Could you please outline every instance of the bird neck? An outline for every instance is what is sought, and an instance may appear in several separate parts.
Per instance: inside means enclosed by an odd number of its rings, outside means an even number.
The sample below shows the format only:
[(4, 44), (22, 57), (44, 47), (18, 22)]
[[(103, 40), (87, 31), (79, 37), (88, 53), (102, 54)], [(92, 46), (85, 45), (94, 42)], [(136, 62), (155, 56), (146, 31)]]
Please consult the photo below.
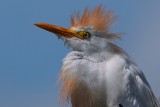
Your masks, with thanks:
[(112, 43), (109, 43), (105, 46), (107, 47), (97, 49), (96, 51), (88, 49), (88, 50), (84, 52), (85, 55), (89, 57), (93, 58), (99, 62), (103, 62), (104, 60), (108, 60), (109, 59), (113, 56), (117, 54), (122, 55), (128, 56), (127, 55), (125, 52), (126, 51), (124, 51), (119, 47), (116, 45)]

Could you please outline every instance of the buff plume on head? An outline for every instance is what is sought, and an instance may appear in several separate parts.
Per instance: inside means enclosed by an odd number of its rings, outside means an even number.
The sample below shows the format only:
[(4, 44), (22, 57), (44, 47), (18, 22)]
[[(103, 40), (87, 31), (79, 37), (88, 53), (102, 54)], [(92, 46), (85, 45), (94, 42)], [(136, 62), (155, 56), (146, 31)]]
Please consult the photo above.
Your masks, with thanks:
[(106, 11), (102, 5), (98, 5), (98, 6), (92, 9), (88, 9), (87, 7), (85, 8), (82, 14), (81, 15), (79, 11), (78, 11), (74, 13), (71, 17), (71, 27), (83, 27), (81, 28), (89, 26), (94, 27), (92, 28), (98, 31), (105, 32), (107, 32), (108, 31), (111, 25), (115, 18), (115, 16), (114, 16), (112, 11), (111, 10), (107, 11)]

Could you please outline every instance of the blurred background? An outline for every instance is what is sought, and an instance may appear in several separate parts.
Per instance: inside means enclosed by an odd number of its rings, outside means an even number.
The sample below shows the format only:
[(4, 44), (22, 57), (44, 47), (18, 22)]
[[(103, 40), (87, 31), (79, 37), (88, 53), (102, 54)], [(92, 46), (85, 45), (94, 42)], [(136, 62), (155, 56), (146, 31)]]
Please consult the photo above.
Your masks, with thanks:
[(92, 2), (88, 0), (84, 1), (67, 0), (69, 1), (55, 0), (1, 0), (0, 3), (0, 107), (59, 107), (58, 93), (59, 87), (56, 83), (57, 77), (62, 64), (62, 60), (66, 54), (71, 50), (65, 47), (62, 41), (57, 39), (57, 37), (50, 33), (40, 29), (32, 25), (37, 22), (42, 22), (51, 23), (62, 26), (66, 27), (70, 27), (70, 17), (72, 13), (76, 10), (82, 11), (84, 7), (89, 6), (90, 8), (95, 6), (98, 4), (102, 4), (108, 9), (112, 9), (118, 17), (115, 23), (112, 28), (112, 32), (124, 32), (123, 40), (117, 41), (117, 44), (121, 46), (132, 58), (140, 67), (143, 71), (145, 73), (146, 77), (157, 97), (160, 97), (160, 27), (160, 1), (158, 0), (151, 1), (147, 0), (145, 1), (135, 0), (131, 1), (127, 0), (120, 1), (116, 0), (96, 0)]

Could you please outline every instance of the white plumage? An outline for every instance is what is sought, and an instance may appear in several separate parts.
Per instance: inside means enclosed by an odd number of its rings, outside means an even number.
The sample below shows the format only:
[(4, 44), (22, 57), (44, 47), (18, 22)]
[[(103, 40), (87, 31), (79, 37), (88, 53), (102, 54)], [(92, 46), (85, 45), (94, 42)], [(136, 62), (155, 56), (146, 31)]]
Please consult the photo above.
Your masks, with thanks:
[[(141, 71), (130, 59), (126, 54), (118, 54), (110, 53), (111, 55), (106, 54), (106, 52), (98, 53), (97, 54), (99, 55), (95, 55), (91, 56), (85, 53), (76, 51), (73, 51), (68, 54), (64, 60), (63, 65), (63, 69), (69, 69), (68, 71), (69, 75), (74, 76), (79, 83), (80, 84), (85, 84), (93, 94), (92, 94), (95, 99), (93, 100), (102, 100), (99, 102), (102, 103), (101, 101), (105, 101), (105, 103), (103, 107), (160, 107), (158, 100), (157, 100), (152, 91), (144, 75)], [(80, 106), (77, 107), (89, 107), (87, 106), (86, 105), (86, 101), (81, 101), (84, 102), (83, 104), (82, 102)], [(97, 56), (100, 55), (98, 59), (93, 56)], [(83, 97), (78, 100), (83, 100)], [(99, 106), (97, 103), (97, 107), (100, 107), (102, 106)], [(66, 70), (63, 71), (66, 72)], [(104, 58), (106, 57), (107, 59)]]
[(62, 84), (60, 92), (60, 96), (63, 103), (70, 101), (72, 107), (160, 107), (160, 103), (153, 93), (151, 88), (144, 75), (137, 65), (133, 62), (129, 56), (119, 47), (112, 43), (112, 39), (113, 40), (120, 37), (113, 33), (109, 33), (108, 29), (111, 22), (110, 22), (113, 18), (110, 11), (105, 11), (101, 5), (90, 11), (86, 9), (85, 10), (81, 17), (79, 14), (72, 17), (71, 22), (71, 29), (64, 28), (52, 25), (41, 23), (36, 24), (37, 26), (54, 33), (58, 35), (67, 45), (73, 49), (73, 51), (69, 53), (64, 59), (62, 68), (59, 77), (59, 81), (62, 81)]

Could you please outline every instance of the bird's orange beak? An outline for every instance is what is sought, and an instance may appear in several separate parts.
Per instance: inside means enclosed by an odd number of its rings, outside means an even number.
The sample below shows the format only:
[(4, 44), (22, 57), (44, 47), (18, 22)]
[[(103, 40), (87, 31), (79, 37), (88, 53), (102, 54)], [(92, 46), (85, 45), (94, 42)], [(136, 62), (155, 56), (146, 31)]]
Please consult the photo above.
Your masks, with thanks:
[(50, 32), (54, 33), (67, 38), (71, 38), (76, 37), (82, 39), (77, 33), (77, 31), (71, 29), (65, 28), (58, 26), (50, 24), (42, 23), (38, 23), (34, 24), (34, 25), (39, 27)]

